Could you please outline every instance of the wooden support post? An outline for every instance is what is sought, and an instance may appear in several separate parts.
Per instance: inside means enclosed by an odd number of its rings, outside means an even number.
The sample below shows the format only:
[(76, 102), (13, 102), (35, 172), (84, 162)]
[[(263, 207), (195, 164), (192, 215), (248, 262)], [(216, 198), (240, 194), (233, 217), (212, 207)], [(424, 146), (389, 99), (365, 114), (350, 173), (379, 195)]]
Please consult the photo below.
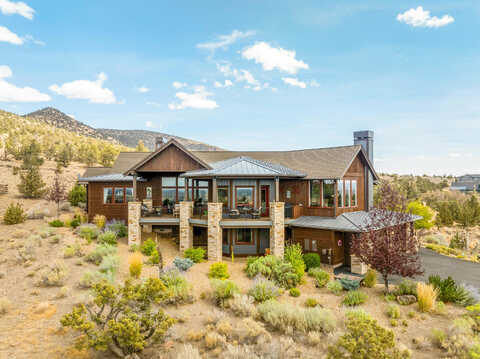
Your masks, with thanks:
[(216, 177), (215, 176), (212, 180), (212, 202), (217, 203), (218, 201), (217, 181)]
[(280, 200), (280, 196), (279, 181), (279, 177), (275, 177), (275, 202), (279, 202)]
[(133, 176), (133, 195), (134, 201), (138, 201), (137, 192), (138, 194), (137, 189), (137, 175), (136, 172)]
[(189, 201), (188, 184), (188, 180), (190, 179), (186, 178), (184, 180), (184, 200), (185, 202)]

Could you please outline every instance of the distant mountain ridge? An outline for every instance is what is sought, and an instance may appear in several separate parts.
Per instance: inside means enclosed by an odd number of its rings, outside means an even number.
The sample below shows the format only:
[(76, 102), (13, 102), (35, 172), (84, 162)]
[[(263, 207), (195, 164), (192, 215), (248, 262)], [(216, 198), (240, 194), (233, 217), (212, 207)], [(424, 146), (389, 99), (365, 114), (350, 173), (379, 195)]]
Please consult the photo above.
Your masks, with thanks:
[(87, 125), (62, 112), (57, 109), (51, 107), (47, 107), (22, 116), (28, 118), (38, 121), (82, 135), (121, 144), (130, 147), (136, 147), (139, 140), (142, 140), (148, 149), (153, 150), (155, 145), (155, 138), (160, 136), (168, 140), (172, 138), (178, 141), (190, 150), (219, 151), (224, 149), (198, 141), (181, 137), (154, 131), (138, 130), (102, 129), (97, 129)]

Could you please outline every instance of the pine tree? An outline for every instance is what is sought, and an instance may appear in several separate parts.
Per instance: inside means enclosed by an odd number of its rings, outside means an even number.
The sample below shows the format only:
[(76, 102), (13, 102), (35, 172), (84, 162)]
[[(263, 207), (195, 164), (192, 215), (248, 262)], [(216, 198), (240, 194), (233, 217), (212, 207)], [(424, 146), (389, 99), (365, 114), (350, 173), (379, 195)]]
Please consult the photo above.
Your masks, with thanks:
[(14, 169), (14, 174), (19, 174), (20, 178), (20, 183), (18, 186), (19, 192), (26, 198), (39, 198), (45, 193), (45, 184), (42, 179), (39, 168), (44, 162), (40, 155), (40, 145), (33, 140), (31, 143), (21, 148), (20, 155), (23, 161), (21, 166)]
[(56, 155), (55, 157), (55, 161), (60, 165), (64, 167), (68, 167), (72, 159), (73, 155), (70, 146), (64, 145)]

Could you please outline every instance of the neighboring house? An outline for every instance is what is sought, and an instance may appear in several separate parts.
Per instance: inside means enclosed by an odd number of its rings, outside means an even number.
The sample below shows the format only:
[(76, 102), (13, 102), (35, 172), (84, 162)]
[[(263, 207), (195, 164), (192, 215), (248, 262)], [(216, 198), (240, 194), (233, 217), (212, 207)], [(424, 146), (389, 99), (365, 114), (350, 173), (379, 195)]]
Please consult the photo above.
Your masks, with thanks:
[(220, 260), (225, 255), (258, 255), (268, 252), (282, 256), (285, 241), (300, 243), (305, 252), (316, 252), (321, 256), (322, 262), (334, 265), (352, 265), (349, 245), (352, 235), (361, 231), (368, 211), (373, 206), (373, 182), (379, 179), (373, 167), (373, 131), (354, 132), (354, 144), (350, 146), (287, 151), (189, 151), (175, 140), (157, 144), (156, 151), (149, 153), (121, 152), (112, 168), (89, 168), (78, 182), (87, 184), (89, 220), (97, 214), (103, 214), (109, 219), (120, 219), (129, 222), (129, 243), (139, 243), (142, 232), (172, 231), (179, 239), (181, 251), (193, 246), (207, 246), (209, 259)]
[(450, 189), (453, 190), (457, 190), (465, 192), (472, 191), (480, 191), (480, 174), (467, 174), (457, 178), (455, 182), (451, 185)]

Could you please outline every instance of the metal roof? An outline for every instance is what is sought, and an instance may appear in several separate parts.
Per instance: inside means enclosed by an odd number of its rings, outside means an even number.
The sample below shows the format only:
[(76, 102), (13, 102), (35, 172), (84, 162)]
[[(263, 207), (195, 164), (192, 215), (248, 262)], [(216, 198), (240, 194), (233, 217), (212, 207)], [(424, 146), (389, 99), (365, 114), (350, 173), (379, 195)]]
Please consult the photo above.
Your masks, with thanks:
[(221, 219), (220, 224), (222, 228), (269, 228), (273, 225), (271, 220), (222, 220)]
[[(85, 177), (79, 177), (78, 180), (80, 182), (132, 182), (133, 180), (133, 176), (126, 176), (120, 173), (110, 173), (112, 174), (107, 174)], [(140, 182), (146, 181), (142, 178), (137, 176), (137, 181), (142, 181)]]
[(253, 176), (258, 177), (303, 177), (306, 175), (299, 171), (277, 164), (265, 161), (255, 159), (245, 156), (241, 156), (217, 162), (211, 164), (212, 169), (190, 171), (183, 174), (180, 176), (187, 177), (209, 177), (213, 176), (226, 177), (240, 177), (244, 176), (249, 177)]

